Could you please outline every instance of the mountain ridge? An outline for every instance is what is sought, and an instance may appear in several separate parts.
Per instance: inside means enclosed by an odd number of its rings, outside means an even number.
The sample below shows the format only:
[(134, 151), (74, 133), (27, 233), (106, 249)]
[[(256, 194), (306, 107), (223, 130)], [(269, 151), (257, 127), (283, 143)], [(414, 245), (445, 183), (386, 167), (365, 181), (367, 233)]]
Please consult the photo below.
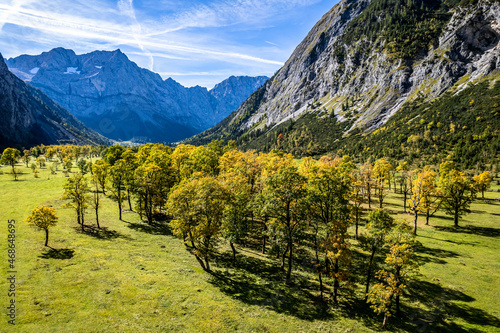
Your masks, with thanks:
[(146, 141), (171, 142), (179, 140), (200, 132), (216, 124), (232, 111), (259, 86), (265, 81), (267, 77), (244, 78), (245, 83), (235, 87), (239, 100), (220, 98), (221, 94), (217, 94), (217, 86), (210, 91), (206, 88), (197, 86), (187, 88), (170, 78), (163, 80), (159, 74), (140, 67), (129, 59), (121, 50), (109, 51), (95, 51), (77, 56), (74, 51), (62, 48), (56, 48), (38, 55), (23, 55), (7, 60), (7, 65), (19, 77), (42, 90), (58, 103), (69, 110), (87, 125), (102, 134), (116, 140), (146, 142)]

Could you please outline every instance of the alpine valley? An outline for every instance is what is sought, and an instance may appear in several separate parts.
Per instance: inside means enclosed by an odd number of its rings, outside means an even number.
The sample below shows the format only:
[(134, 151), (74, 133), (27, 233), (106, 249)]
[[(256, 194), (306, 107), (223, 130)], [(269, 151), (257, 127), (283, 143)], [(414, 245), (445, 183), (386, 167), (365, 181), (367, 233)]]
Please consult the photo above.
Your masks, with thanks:
[(107, 137), (119, 141), (152, 142), (173, 142), (183, 139), (212, 127), (238, 107), (246, 98), (266, 81), (268, 77), (231, 77), (215, 86), (211, 91), (199, 86), (187, 88), (172, 79), (163, 80), (160, 75), (139, 67), (119, 50), (111, 51), (95, 51), (87, 54), (77, 55), (70, 49), (56, 48), (36, 56), (24, 55), (6, 60), (8, 67), (18, 77), (43, 91), (57, 103), (69, 111), (89, 127)]
[(290, 152), (296, 156), (319, 155), (329, 152), (360, 157), (385, 157), (399, 159), (405, 157), (428, 158), (427, 163), (437, 163), (449, 155), (465, 167), (478, 166), (494, 159), (500, 147), (499, 138), (500, 85), (498, 81), (499, 75), (500, 6), (498, 1), (453, 1), (343, 0), (333, 7), (315, 26), (295, 50), (283, 67), (234, 112), (215, 127), (186, 141), (200, 145), (219, 138), (236, 140), (241, 148), (268, 151), (275, 148)]
[(0, 148), (2, 152), (8, 146), (17, 148), (28, 147), (39, 144), (63, 144), (68, 143), (81, 145), (86, 144), (96, 145), (101, 144), (110, 144), (109, 140), (89, 129), (66, 110), (55, 103), (42, 92), (19, 79), (8, 70), (3, 58), (0, 53), (0, 109), (3, 120), (0, 126)]

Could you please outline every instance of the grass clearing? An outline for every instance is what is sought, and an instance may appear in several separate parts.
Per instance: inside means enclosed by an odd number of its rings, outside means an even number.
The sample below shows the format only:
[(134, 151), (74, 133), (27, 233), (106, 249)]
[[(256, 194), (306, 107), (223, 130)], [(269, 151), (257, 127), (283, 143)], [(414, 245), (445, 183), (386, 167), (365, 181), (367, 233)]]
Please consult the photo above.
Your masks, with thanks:
[[(362, 287), (356, 288), (353, 295), (343, 297), (338, 306), (318, 302), (318, 284), (303, 246), (297, 253), (298, 264), (292, 274), (294, 281), (292, 286), (284, 285), (284, 274), (279, 268), (279, 260), (260, 253), (257, 246), (239, 247), (236, 267), (232, 265), (229, 245), (221, 243), (213, 262), (213, 274), (205, 273), (180, 240), (173, 237), (167, 223), (146, 224), (140, 221), (137, 214), (126, 210), (123, 215), (124, 221), (118, 221), (117, 204), (108, 198), (103, 199), (100, 221), (103, 231), (91, 226), (95, 221), (91, 208), (86, 215), (87, 232), (81, 233), (72, 209), (62, 207), (61, 195), (66, 177), (60, 170), (53, 176), (47, 168), (39, 169), (40, 178), (34, 178), (31, 169), (18, 165), (24, 173), (19, 181), (13, 181), (6, 167), (0, 167), (0, 219), (4, 222), (0, 230), (0, 245), (3, 255), (0, 266), (2, 273), (7, 271), (7, 219), (16, 220), (16, 326), (7, 325), (6, 315), (1, 317), (0, 332), (304, 332), (367, 332), (380, 331), (381, 321), (362, 301)], [(476, 200), (472, 207), (473, 213), (464, 217), (459, 228), (452, 227), (454, 221), (439, 211), (426, 227), (424, 217), (419, 217), (418, 240), (421, 244), (417, 252), (423, 264), (415, 282), (410, 284), (407, 295), (402, 298), (403, 319), (390, 317), (389, 330), (399, 332), (498, 332), (500, 328), (500, 202), (493, 200), (500, 196), (498, 185), (484, 195), (491, 201)], [(50, 230), (49, 248), (44, 247), (44, 233), (23, 222), (33, 208), (41, 204), (54, 206), (59, 217), (59, 223)], [(409, 222), (413, 217), (399, 212), (403, 210), (401, 196), (389, 192), (384, 207)], [(0, 280), (1, 299), (7, 304), (7, 281)], [(363, 283), (363, 266), (359, 261), (355, 270), (357, 282)], [(362, 259), (365, 255), (353, 240), (354, 255)]]

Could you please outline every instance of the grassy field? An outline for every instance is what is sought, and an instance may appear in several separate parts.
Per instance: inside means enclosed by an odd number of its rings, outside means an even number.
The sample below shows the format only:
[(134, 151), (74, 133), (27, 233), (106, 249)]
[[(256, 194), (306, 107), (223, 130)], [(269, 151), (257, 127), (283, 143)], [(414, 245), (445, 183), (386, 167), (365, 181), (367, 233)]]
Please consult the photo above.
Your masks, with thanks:
[[(293, 286), (285, 286), (283, 273), (279, 268), (279, 260), (261, 254), (256, 247), (239, 248), (236, 266), (231, 265), (229, 245), (221, 243), (213, 265), (213, 274), (204, 272), (180, 240), (172, 236), (167, 224), (158, 223), (150, 226), (140, 221), (138, 215), (127, 210), (119, 222), (117, 204), (106, 197), (101, 211), (100, 220), (103, 231), (90, 226), (82, 233), (70, 208), (62, 208), (62, 187), (66, 178), (60, 170), (55, 176), (46, 168), (41, 169), (40, 178), (34, 178), (31, 170), (18, 165), (25, 173), (19, 181), (13, 181), (6, 166), (0, 169), (0, 220), (1, 276), (7, 272), (7, 219), (16, 220), (16, 326), (7, 324), (8, 284), (4, 277), (0, 282), (1, 305), (3, 310), (0, 325), (0, 332), (295, 332), (375, 332), (381, 330), (381, 320), (362, 301), (362, 287), (357, 287), (352, 295), (344, 295), (338, 306), (318, 301), (318, 284), (303, 250), (298, 252), (298, 260), (301, 264), (293, 273)], [(472, 206), (473, 213), (463, 218), (460, 228), (452, 228), (453, 221), (442, 213), (431, 219), (430, 226), (424, 226), (424, 218), (420, 217), (418, 255), (423, 265), (402, 301), (403, 318), (390, 318), (388, 330), (399, 332), (500, 332), (500, 202), (492, 200), (500, 196), (496, 184), (486, 195), (490, 204), (478, 199)], [(57, 211), (60, 221), (50, 232), (49, 248), (44, 247), (44, 233), (22, 222), (37, 205), (52, 205)], [(386, 209), (410, 221), (412, 217), (399, 213), (403, 210), (401, 196), (390, 193), (386, 199)], [(355, 272), (362, 283), (363, 266), (359, 262)], [(85, 222), (90, 225), (96, 222), (90, 209)], [(354, 255), (362, 258), (366, 255), (354, 245)]]

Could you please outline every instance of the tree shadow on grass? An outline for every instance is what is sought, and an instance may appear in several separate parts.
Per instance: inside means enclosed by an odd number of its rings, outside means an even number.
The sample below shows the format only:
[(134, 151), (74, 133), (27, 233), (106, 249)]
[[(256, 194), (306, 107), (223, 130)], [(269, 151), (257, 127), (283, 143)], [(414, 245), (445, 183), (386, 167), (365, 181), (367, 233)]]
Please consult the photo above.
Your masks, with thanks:
[(409, 298), (418, 301), (426, 306), (427, 311), (420, 308), (414, 308), (404, 303), (402, 309), (404, 313), (412, 314), (405, 320), (400, 320), (395, 323), (398, 327), (408, 331), (435, 332), (459, 332), (463, 331), (474, 332), (481, 332), (480, 330), (476, 330), (469, 328), (467, 330), (450, 321), (450, 319), (459, 318), (471, 324), (485, 326), (492, 326), (496, 328), (500, 328), (500, 319), (480, 309), (472, 307), (466, 303), (474, 301), (475, 299), (460, 291), (443, 287), (439, 284), (418, 280), (409, 284), (407, 292)]
[[(456, 258), (460, 256), (458, 253), (451, 251), (445, 250), (438, 248), (432, 248), (421, 245), (423, 244), (419, 244), (415, 246), (415, 251), (417, 255), (418, 260), (425, 263), (430, 262), (438, 264), (446, 264), (447, 262), (442, 259), (449, 258)], [(422, 254), (428, 255), (423, 257)]]
[(158, 235), (166, 235), (170, 236), (173, 235), (170, 225), (168, 223), (160, 222), (154, 222), (150, 224), (146, 223), (128, 222), (128, 223), (127, 227), (136, 231), (144, 232), (149, 234)]
[(83, 232), (81, 226), (75, 227), (73, 228), (79, 233), (84, 234), (98, 239), (105, 240), (110, 240), (118, 238), (123, 238), (129, 240), (134, 240), (126, 235), (119, 233), (118, 231), (112, 230), (106, 227), (97, 228), (97, 226), (91, 225), (84, 225)]
[(436, 240), (450, 243), (460, 245), (474, 245), (477, 243), (475, 242), (455, 241), (447, 239), (443, 239), (432, 237), (421, 235), (417, 236), (420, 238), (427, 238)]
[(280, 269), (278, 264), (264, 259), (238, 255), (235, 267), (232, 262), (232, 255), (228, 252), (214, 255), (215, 262), (221, 269), (212, 271), (211, 283), (216, 286), (223, 292), (239, 300), (251, 305), (257, 305), (306, 320), (310, 320), (331, 318), (327, 304), (312, 293), (318, 290), (317, 286), (301, 276), (296, 272), (292, 272), (292, 282), (289, 286), (285, 284), (285, 273)]
[(440, 231), (460, 233), (473, 234), (481, 236), (490, 237), (500, 237), (500, 229), (496, 228), (481, 227), (469, 225), (465, 226), (434, 226), (434, 228)]
[[(416, 280), (410, 283), (401, 300), (401, 316), (396, 316), (394, 307), (392, 315), (388, 321), (387, 331), (452, 333), (459, 332), (483, 332), (482, 330), (463, 327), (454, 322), (453, 318), (459, 318), (470, 324), (484, 326), (500, 327), (500, 319), (482, 310), (463, 303), (474, 301), (473, 298), (459, 291), (448, 288), (444, 288), (438, 284), (425, 281)], [(356, 318), (366, 326), (377, 331), (381, 331), (382, 317), (375, 315), (368, 305), (359, 299), (352, 299), (350, 306), (343, 308), (343, 315), (352, 318)], [(426, 307), (414, 306), (415, 302), (420, 303)], [(413, 303), (407, 301), (412, 299)]]
[(58, 249), (50, 248), (50, 249), (42, 253), (39, 257), (45, 259), (63, 259), (61, 260), (67, 259), (71, 259), (74, 255), (75, 250), (66, 248), (64, 249)]

